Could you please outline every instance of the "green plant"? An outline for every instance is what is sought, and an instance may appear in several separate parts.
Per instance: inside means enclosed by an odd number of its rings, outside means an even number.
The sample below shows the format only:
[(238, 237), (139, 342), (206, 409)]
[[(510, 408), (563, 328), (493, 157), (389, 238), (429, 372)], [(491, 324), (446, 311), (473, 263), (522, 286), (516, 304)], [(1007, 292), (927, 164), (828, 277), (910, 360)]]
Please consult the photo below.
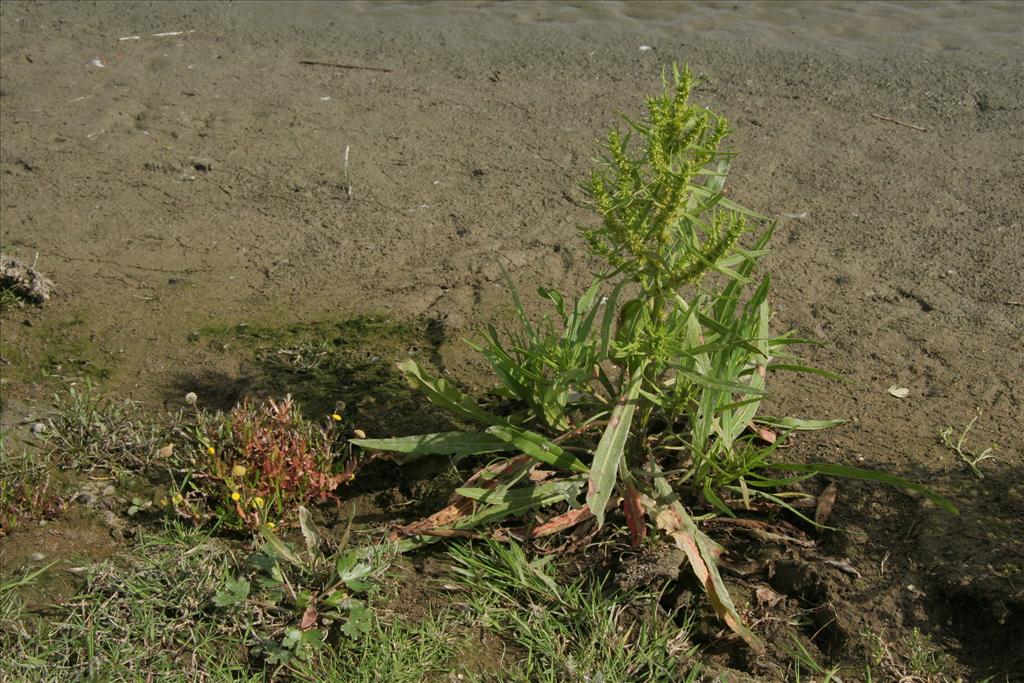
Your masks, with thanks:
[(951, 673), (952, 661), (948, 654), (932, 642), (928, 636), (915, 627), (895, 640), (889, 640), (882, 634), (867, 631), (860, 633), (870, 652), (873, 666), (881, 668), (886, 675), (895, 680), (911, 680), (929, 683), (961, 682), (962, 678)]
[(281, 401), (268, 400), (263, 406), (245, 402), (233, 409), (229, 415), (209, 415), (197, 412), (197, 420), (192, 430), (195, 452), (187, 466), (189, 486), (196, 494), (183, 493), (176, 502), (186, 510), (197, 496), (213, 507), (215, 517), (225, 526), (257, 530), (271, 522), (276, 524), (293, 516), (299, 505), (334, 499), (337, 487), (355, 477), (355, 459), (341, 457), (345, 453), (351, 454), (351, 449), (341, 443), (340, 415), (332, 414), (323, 426), (307, 422), (289, 396)]
[(0, 286), (0, 313), (10, 310), (20, 310), (25, 308), (26, 304), (26, 298), (15, 288), (7, 286)]
[[(807, 342), (787, 334), (772, 336), (769, 275), (757, 273), (774, 225), (726, 198), (725, 182), (732, 156), (720, 148), (729, 131), (725, 119), (689, 101), (694, 79), (688, 70), (676, 70), (663, 95), (648, 98), (646, 116), (638, 122), (624, 117), (630, 132), (609, 134), (606, 153), (586, 186), (601, 222), (580, 230), (592, 253), (608, 264), (574, 303), (555, 290), (540, 288), (539, 295), (554, 307), (554, 315), (532, 322), (508, 277), (520, 329), (503, 338), (492, 325), (477, 348), (502, 383), (496, 391), (512, 403), (511, 415), (489, 412), (444, 379), (431, 377), (411, 359), (398, 365), (412, 386), (460, 420), (482, 426), (484, 431), (449, 432), (401, 438), (353, 440), (359, 447), (426, 455), (499, 454), (458, 489), (450, 506), (393, 534), (407, 547), (443, 536), (473, 535), (473, 529), (554, 507), (545, 519), (533, 518), (504, 536), (540, 538), (592, 518), (599, 528), (618, 507), (636, 546), (647, 535), (649, 521), (686, 554), (691, 567), (721, 618), (756, 650), (762, 645), (743, 623), (715, 566), (721, 547), (701, 531), (689, 510), (702, 505), (712, 514), (730, 515), (757, 502), (787, 509), (813, 525), (787, 502), (785, 487), (816, 474), (860, 478), (916, 489), (948, 510), (951, 504), (920, 485), (885, 474), (825, 463), (803, 464), (776, 462), (776, 449), (792, 430), (822, 429), (839, 423), (758, 415), (770, 375), (785, 370), (836, 376), (807, 366), (789, 352), (793, 345)], [(756, 234), (748, 247), (739, 244), (746, 233)]]
[(60, 466), (84, 470), (102, 469), (123, 475), (130, 468), (141, 468), (151, 463), (158, 450), (161, 429), (146, 421), (140, 404), (131, 400), (115, 401), (103, 397), (97, 389), (87, 382), (82, 388), (72, 387), (54, 397), (54, 412), (42, 434), (43, 440), (50, 454)]
[(0, 628), (0, 680), (29, 681), (122, 680), (147, 676), (153, 680), (236, 680), (246, 669), (246, 624), (234, 614), (216, 613), (211, 600), (220, 578), (229, 565), (230, 553), (223, 543), (194, 528), (171, 524), (158, 532), (141, 531), (137, 545), (118, 559), (105, 561), (83, 568), (85, 585), (77, 596), (34, 612), (22, 604), (16, 628)]
[(16, 455), (10, 452), (10, 430), (0, 431), (0, 537), (4, 536), (26, 519), (53, 518), (64, 510), (65, 503), (57, 491), (53, 479), (53, 466), (48, 456), (39, 454), (28, 448), (23, 448)]
[(817, 662), (800, 639), (791, 634), (790, 639), (794, 647), (786, 650), (794, 662), (794, 677), (797, 682), (802, 680), (802, 669), (806, 669), (814, 673), (822, 675), (821, 683), (844, 683), (838, 675), (838, 668), (827, 669)]
[(490, 541), (454, 544), (449, 550), (456, 582), (468, 593), (470, 612), (480, 625), (521, 648), (526, 656), (501, 674), (504, 681), (695, 681), (700, 668), (691, 660), (697, 649), (689, 643), (690, 619), (684, 619), (678, 627), (670, 616), (657, 611), (657, 595), (615, 592), (585, 576), (566, 581), (556, 577), (551, 554), (530, 561), (520, 547)]
[(300, 526), (305, 545), (305, 552), (296, 551), (265, 525), (261, 530), (265, 542), (263, 550), (249, 558), (249, 565), (255, 569), (257, 589), (254, 593), (249, 579), (227, 577), (223, 588), (214, 598), (215, 604), (227, 608), (245, 608), (253, 613), (252, 621), (257, 627), (260, 643), (258, 648), (268, 663), (281, 669), (294, 659), (307, 660), (332, 636), (358, 640), (372, 627), (372, 613), (357, 595), (365, 595), (373, 586), (372, 580), (386, 568), (385, 557), (379, 553), (369, 553), (347, 548), (348, 529), (340, 543), (332, 547), (326, 536), (312, 521), (307, 509), (300, 506), (298, 512)]
[(953, 438), (954, 428), (950, 426), (940, 431), (939, 435), (944, 445), (955, 453), (966, 464), (979, 479), (984, 479), (984, 475), (978, 466), (983, 461), (995, 458), (994, 452), (994, 446), (986, 448), (980, 453), (975, 453), (964, 446), (964, 442), (975, 423), (982, 414), (979, 408), (976, 415), (964, 427), (955, 442)]

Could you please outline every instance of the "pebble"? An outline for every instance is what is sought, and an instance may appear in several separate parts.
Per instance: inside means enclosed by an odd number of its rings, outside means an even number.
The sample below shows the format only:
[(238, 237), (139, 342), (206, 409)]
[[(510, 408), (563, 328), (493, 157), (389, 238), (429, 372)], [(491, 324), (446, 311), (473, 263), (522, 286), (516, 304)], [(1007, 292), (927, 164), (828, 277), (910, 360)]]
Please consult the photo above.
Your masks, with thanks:
[(32, 425), (31, 430), (32, 434), (41, 434), (46, 431), (46, 424), (41, 422), (37, 422)]
[(31, 562), (40, 562), (46, 558), (45, 554), (38, 552), (36, 552), (29, 555), (28, 558)]

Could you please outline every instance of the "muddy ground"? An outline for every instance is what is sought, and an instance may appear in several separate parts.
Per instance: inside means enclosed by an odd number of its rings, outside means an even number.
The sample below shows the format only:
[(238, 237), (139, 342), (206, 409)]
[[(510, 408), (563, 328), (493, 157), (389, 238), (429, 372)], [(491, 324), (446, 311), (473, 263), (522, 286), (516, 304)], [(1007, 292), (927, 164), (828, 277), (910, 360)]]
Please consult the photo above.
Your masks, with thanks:
[[(1024, 673), (1024, 494), (1023, 377), (1024, 84), (1019, 37), (1023, 18), (1014, 5), (983, 5), (985, 21), (1007, 27), (986, 43), (943, 34), (932, 45), (845, 37), (812, 11), (788, 10), (782, 23), (754, 30), (752, 6), (726, 10), (671, 8), (678, 16), (668, 28), (617, 3), (590, 10), (561, 5), (475, 6), (7, 3), (0, 14), (0, 171), (3, 251), (36, 266), (56, 283), (57, 294), (41, 308), (7, 308), (2, 315), (3, 425), (23, 433), (57, 387), (91, 378), (108, 394), (133, 397), (154, 410), (177, 407), (190, 389), (211, 407), (226, 407), (252, 388), (251, 357), (229, 341), (209, 344), (210, 330), (332, 321), (368, 313), (429, 326), (434, 360), (471, 388), (483, 389), (490, 380), (460, 342), (487, 321), (508, 319), (499, 263), (526, 292), (539, 283), (573, 293), (590, 280), (590, 265), (573, 228), (592, 219), (578, 186), (617, 110), (635, 114), (666, 64), (684, 61), (707, 79), (696, 96), (735, 125), (732, 197), (781, 220), (770, 259), (777, 330), (793, 329), (826, 343), (805, 353), (814, 364), (847, 376), (846, 385), (801, 376), (775, 380), (772, 412), (850, 420), (844, 427), (802, 438), (788, 457), (874, 467), (923, 482), (956, 501), (959, 518), (897, 491), (841, 482), (833, 522), (846, 531), (828, 541), (831, 553), (849, 559), (861, 578), (835, 572), (797, 579), (790, 588), (809, 602), (833, 604), (841, 631), (898, 634), (917, 626), (945, 648), (968, 676)], [(940, 429), (965, 423), (981, 411), (969, 444), (997, 447), (980, 480), (937, 438)], [(951, 22), (971, 19), (967, 7), (944, 6)], [(910, 389), (905, 399), (888, 393), (892, 385)]]

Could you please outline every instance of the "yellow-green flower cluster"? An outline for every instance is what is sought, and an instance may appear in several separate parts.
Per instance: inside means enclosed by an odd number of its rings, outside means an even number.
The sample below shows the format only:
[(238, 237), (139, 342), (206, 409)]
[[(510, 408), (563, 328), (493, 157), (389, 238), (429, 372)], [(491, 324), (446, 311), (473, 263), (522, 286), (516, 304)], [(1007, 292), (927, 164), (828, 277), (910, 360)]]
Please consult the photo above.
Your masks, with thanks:
[(634, 157), (629, 150), (629, 136), (612, 131), (605, 146), (609, 157), (592, 175), (587, 189), (602, 220), (601, 226), (581, 229), (584, 238), (595, 255), (601, 256), (617, 270), (632, 273), (646, 290), (665, 292), (697, 280), (715, 263), (729, 254), (746, 225), (741, 217), (718, 207), (722, 195), (708, 186), (721, 187), (707, 179), (725, 173), (725, 166), (708, 168), (724, 155), (718, 148), (729, 131), (727, 120), (689, 102), (694, 77), (688, 69), (673, 69), (674, 85), (665, 81), (666, 93), (647, 99), (647, 117), (640, 122), (625, 120), (646, 146)]

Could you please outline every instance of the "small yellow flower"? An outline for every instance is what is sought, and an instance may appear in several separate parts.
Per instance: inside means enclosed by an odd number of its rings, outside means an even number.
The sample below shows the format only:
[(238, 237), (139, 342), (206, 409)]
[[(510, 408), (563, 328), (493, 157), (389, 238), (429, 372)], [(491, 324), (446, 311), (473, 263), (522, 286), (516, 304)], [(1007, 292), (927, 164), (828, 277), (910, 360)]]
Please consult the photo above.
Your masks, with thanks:
[(272, 530), (276, 528), (276, 524), (273, 522), (269, 521), (266, 523), (266, 527), (270, 530)]
[(165, 506), (168, 504), (168, 500), (165, 498), (161, 498), (159, 502), (159, 503), (161, 506)]
[(252, 502), (254, 506), (258, 508), (262, 508), (264, 505), (265, 500), (261, 497), (258, 496), (254, 498)]
[(359, 429), (354, 429), (353, 431), (353, 435), (357, 438), (361, 439), (365, 439), (366, 438), (366, 434), (363, 430)]
[(237, 491), (236, 492), (232, 492), (230, 496), (231, 500), (236, 502), (240, 500), (241, 496)]
[(235, 477), (241, 477), (245, 475), (247, 471), (246, 467), (239, 464), (232, 466), (231, 475)]
[(210, 446), (208, 446), (206, 450), (207, 453), (212, 456), (215, 455), (216, 451), (214, 447)]
[(171, 501), (174, 505), (179, 505), (184, 501), (183, 497), (180, 493), (176, 493), (172, 496)]
[(341, 415), (340, 415), (336, 413), (332, 413), (331, 415), (331, 419), (336, 422), (340, 422), (342, 419)]

